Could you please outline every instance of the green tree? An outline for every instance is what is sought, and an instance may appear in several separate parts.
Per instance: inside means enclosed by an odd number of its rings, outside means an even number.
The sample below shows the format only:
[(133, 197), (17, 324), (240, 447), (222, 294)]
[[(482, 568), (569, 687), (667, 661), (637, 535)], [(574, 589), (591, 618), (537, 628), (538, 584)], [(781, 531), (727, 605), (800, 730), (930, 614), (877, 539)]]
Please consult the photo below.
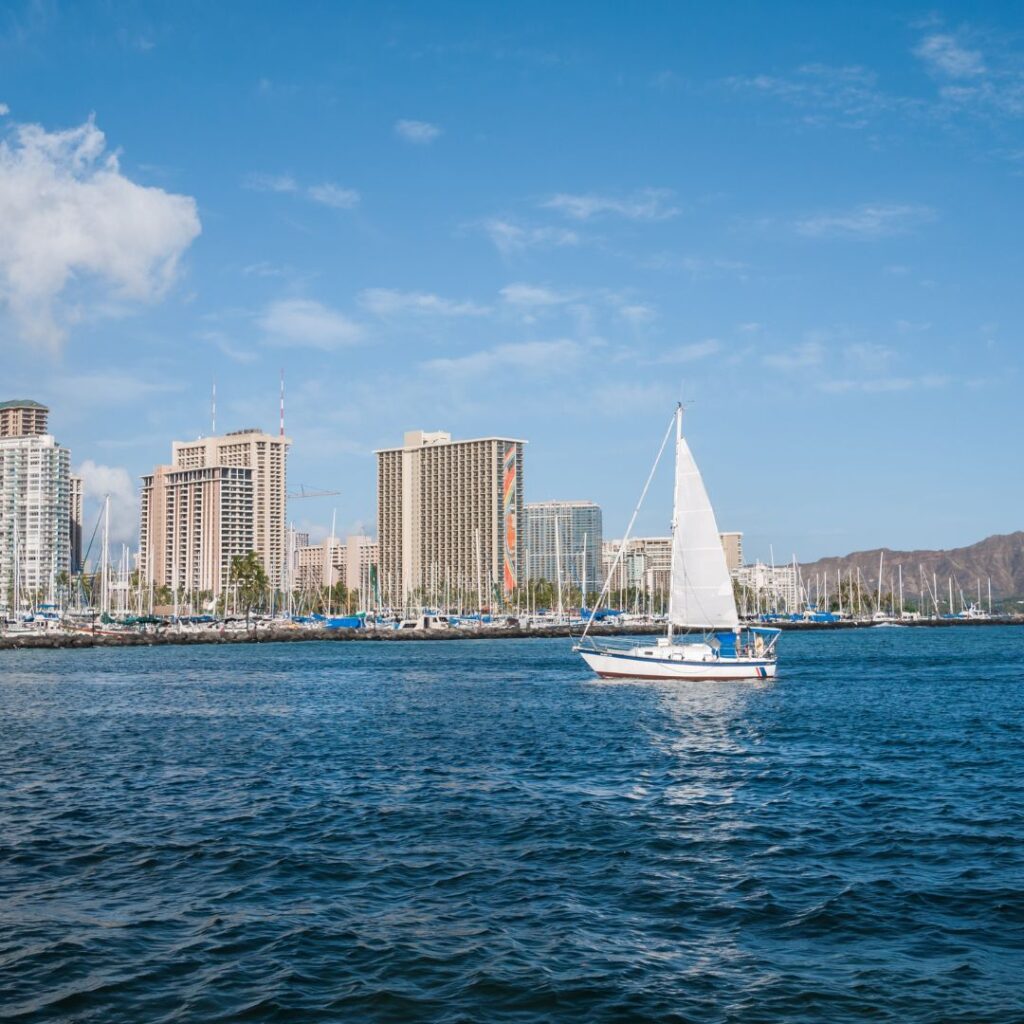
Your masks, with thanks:
[(245, 610), (247, 629), (249, 625), (252, 609), (262, 602), (267, 592), (269, 581), (266, 573), (256, 552), (250, 552), (244, 556), (235, 556), (232, 560), (230, 572), (230, 582), (236, 589), (237, 599)]

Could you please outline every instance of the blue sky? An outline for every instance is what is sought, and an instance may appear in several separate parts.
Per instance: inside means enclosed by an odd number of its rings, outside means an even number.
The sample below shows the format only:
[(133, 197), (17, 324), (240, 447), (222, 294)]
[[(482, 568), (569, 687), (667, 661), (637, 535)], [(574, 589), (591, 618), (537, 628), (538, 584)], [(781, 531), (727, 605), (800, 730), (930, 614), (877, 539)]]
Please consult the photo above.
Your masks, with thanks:
[[(278, 371), (285, 368), (291, 483), (341, 491), (340, 497), (294, 503), (293, 520), (322, 532), (335, 508), (346, 530), (375, 521), (373, 451), (415, 428), (527, 438), (527, 498), (593, 498), (605, 508), (606, 536), (620, 535), (677, 397), (691, 402), (686, 426), (724, 529), (743, 529), (750, 555), (809, 558), (878, 545), (945, 548), (1020, 528), (1024, 488), (1020, 450), (1024, 20), (1015, 5), (773, 4), (520, 5), (442, 4), (6, 4), (0, 7), (0, 321), (5, 393), (42, 399), (94, 495), (114, 493), (118, 533), (133, 536), (136, 477), (169, 458), (171, 440), (208, 432), (211, 381), (218, 382), (218, 429), (277, 425)], [(669, 499), (664, 479), (639, 519), (641, 533), (666, 531)]]

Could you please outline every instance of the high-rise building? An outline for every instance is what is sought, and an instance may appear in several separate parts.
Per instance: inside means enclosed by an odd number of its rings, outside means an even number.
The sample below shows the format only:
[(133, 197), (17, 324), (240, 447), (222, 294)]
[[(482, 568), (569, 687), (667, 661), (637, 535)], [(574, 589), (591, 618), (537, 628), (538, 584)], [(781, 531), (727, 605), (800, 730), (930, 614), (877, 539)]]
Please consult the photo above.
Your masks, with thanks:
[(82, 562), (83, 552), (82, 547), (84, 512), (83, 478), (73, 473), (69, 478), (70, 487), (69, 512), (70, 571), (75, 574), (83, 569)]
[(71, 494), (70, 453), (46, 432), (48, 409), (35, 401), (4, 402), (0, 408), (0, 604), (9, 609), (16, 595), (18, 606), (33, 598), (54, 598), (60, 579), (71, 570), (71, 543), (70, 510)]
[(405, 434), (403, 447), (378, 450), (378, 512), (379, 578), (383, 601), (399, 608), (413, 602), (439, 603), (448, 593), (489, 608), (495, 601), (509, 603), (522, 580), (523, 554), (523, 440), (493, 437), (453, 442), (449, 433), (414, 431)]
[(0, 404), (0, 438), (46, 435), (48, 428), (48, 408), (33, 400), (10, 400)]
[(343, 540), (336, 538), (328, 538), (318, 545), (307, 545), (297, 550), (297, 564), (296, 587), (301, 591), (316, 590), (342, 582), (350, 593), (358, 592), (364, 608), (373, 603), (371, 567), (377, 565), (378, 545), (369, 536), (353, 535)]
[(290, 439), (249, 429), (189, 442), (172, 443), (172, 465), (157, 467), (153, 474), (144, 477), (140, 526), (140, 566), (144, 582), (176, 588), (187, 593), (206, 591), (219, 595), (226, 587), (233, 557), (253, 552), (258, 555), (272, 587), (278, 588), (287, 582), (286, 469)]
[[(616, 592), (631, 589), (650, 594), (667, 596), (670, 585), (672, 537), (648, 537), (644, 538), (631, 538), (616, 568), (614, 577), (609, 589)], [(728, 568), (732, 573), (742, 565), (742, 532), (720, 533), (720, 539)], [(618, 539), (604, 543), (602, 579), (607, 578), (622, 542)]]
[(600, 591), (604, 581), (602, 570), (602, 513), (599, 506), (590, 501), (547, 501), (525, 504), (525, 559), (524, 579), (537, 580), (543, 579), (551, 583), (561, 580), (564, 586), (580, 589), (584, 595)]
[(720, 537), (728, 570), (733, 573), (743, 565), (742, 532), (721, 532)]
[(771, 566), (759, 563), (740, 566), (731, 573), (739, 588), (739, 613), (745, 617), (769, 612), (790, 613), (800, 610), (798, 570), (792, 565)]

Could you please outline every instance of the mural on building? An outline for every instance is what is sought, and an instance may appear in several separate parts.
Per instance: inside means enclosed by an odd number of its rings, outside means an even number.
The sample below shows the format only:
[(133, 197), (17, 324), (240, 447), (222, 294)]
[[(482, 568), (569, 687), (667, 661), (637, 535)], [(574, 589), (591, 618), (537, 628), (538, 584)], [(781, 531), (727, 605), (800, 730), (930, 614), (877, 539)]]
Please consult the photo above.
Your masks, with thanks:
[(517, 501), (517, 449), (513, 443), (505, 449), (503, 460), (503, 474), (502, 483), (504, 554), (503, 563), (504, 591), (506, 598), (512, 594), (517, 584), (517, 550), (518, 542), (516, 509)]

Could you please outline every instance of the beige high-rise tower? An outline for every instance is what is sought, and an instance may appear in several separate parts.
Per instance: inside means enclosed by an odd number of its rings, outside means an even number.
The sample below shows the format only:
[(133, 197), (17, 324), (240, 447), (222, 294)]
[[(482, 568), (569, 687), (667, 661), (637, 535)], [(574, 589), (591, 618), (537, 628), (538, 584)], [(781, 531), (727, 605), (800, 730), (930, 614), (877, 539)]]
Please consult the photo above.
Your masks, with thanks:
[(418, 602), (441, 603), (446, 592), (453, 601), (456, 594), (483, 607), (513, 601), (523, 563), (523, 440), (493, 437), (453, 442), (449, 433), (414, 431), (405, 434), (403, 447), (378, 451), (378, 516), (379, 580), (383, 601), (397, 608)]
[(288, 437), (270, 435), (254, 428), (187, 442), (173, 442), (171, 466), (161, 466), (143, 480), (140, 528), (140, 566), (144, 582), (175, 588), (187, 593), (206, 591), (218, 596), (226, 587), (233, 557), (256, 551), (274, 588), (281, 587), (287, 550), (286, 504), (287, 453), (291, 442)]

